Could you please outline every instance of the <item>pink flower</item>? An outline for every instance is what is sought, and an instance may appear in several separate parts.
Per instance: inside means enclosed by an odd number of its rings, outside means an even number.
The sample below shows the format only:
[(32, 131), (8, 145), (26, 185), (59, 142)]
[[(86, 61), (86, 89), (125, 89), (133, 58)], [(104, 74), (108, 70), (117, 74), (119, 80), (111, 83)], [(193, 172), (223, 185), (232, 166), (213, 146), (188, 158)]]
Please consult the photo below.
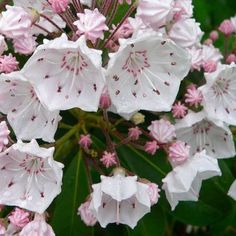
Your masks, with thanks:
[(28, 36), (24, 36), (16, 38), (13, 40), (13, 44), (15, 52), (26, 55), (32, 54), (35, 51), (37, 43), (36, 42), (36, 37), (34, 37), (31, 35), (26, 35)]
[(192, 1), (190, 0), (176, 0), (175, 3), (175, 7), (177, 11), (174, 15), (174, 20), (177, 21), (181, 19), (190, 18), (192, 17), (193, 13), (193, 8)]
[(178, 118), (182, 118), (187, 114), (188, 108), (183, 104), (179, 101), (173, 105), (172, 108), (172, 113), (174, 117), (180, 119)]
[(173, 11), (174, 1), (172, 0), (164, 0), (166, 1), (160, 0), (140, 0), (137, 8), (137, 12), (136, 16), (142, 19), (142, 21), (146, 23), (144, 24), (150, 25), (153, 29), (158, 30), (159, 27), (164, 26), (167, 22), (171, 20), (173, 16)]
[(210, 35), (210, 39), (213, 39), (211, 40), (216, 41), (219, 37), (219, 35), (217, 31), (215, 30), (211, 32)]
[(192, 48), (187, 48), (187, 50), (191, 56), (191, 68), (192, 70), (196, 70), (200, 71), (201, 70), (202, 62), (202, 49), (200, 48), (194, 47), (190, 47)]
[(104, 109), (108, 109), (111, 105), (111, 100), (107, 90), (108, 89), (104, 89), (104, 90), (100, 98), (100, 103), (99, 101), (100, 108)]
[(35, 235), (46, 236), (55, 236), (55, 234), (53, 231), (52, 227), (48, 224), (47, 224), (43, 215), (36, 214), (34, 220), (28, 223), (22, 230), (19, 234), (19, 236), (31, 236)]
[(88, 135), (81, 135), (80, 137), (79, 144), (82, 148), (86, 149), (90, 149), (89, 148), (92, 143), (92, 141), (90, 135), (90, 134), (86, 134)]
[(32, 19), (31, 17), (23, 8), (15, 6), (6, 6), (7, 11), (2, 12), (2, 16), (0, 19), (0, 33), (4, 34), (6, 37), (14, 39), (20, 36), (23, 36), (28, 34), (31, 28), (32, 23)]
[(157, 203), (160, 196), (159, 194), (160, 190), (158, 187), (158, 185), (154, 183), (148, 183), (147, 186), (148, 184), (148, 189), (147, 189), (149, 197), (150, 197), (151, 205), (153, 205)]
[(7, 55), (4, 55), (0, 57), (0, 74), (1, 72), (4, 73), (10, 73), (18, 69), (18, 64), (20, 63), (16, 60), (15, 56), (14, 58), (11, 54)]
[(220, 31), (227, 36), (234, 32), (234, 27), (231, 21), (231, 20), (226, 19), (226, 20), (223, 21), (220, 25), (218, 29), (220, 30), (218, 31)]
[(15, 208), (14, 211), (11, 212), (10, 216), (8, 216), (9, 221), (10, 219), (11, 224), (12, 224), (17, 227), (23, 228), (26, 224), (28, 224), (30, 220), (29, 219), (29, 214), (30, 216), (29, 212), (28, 212), (24, 210), (19, 208)]
[(101, 159), (100, 160), (106, 168), (108, 168), (112, 166), (117, 164), (116, 158), (116, 154), (114, 153), (112, 153), (105, 151)]
[[(133, 32), (133, 28), (130, 23), (128, 19), (126, 19), (119, 29), (118, 29), (113, 37), (114, 42), (115, 41), (119, 41), (117, 40), (121, 38), (126, 38), (130, 37), (130, 36)], [(112, 24), (112, 28), (111, 33), (115, 30), (117, 26), (113, 25)]]
[(98, 38), (103, 39), (104, 37), (103, 31), (105, 31), (109, 29), (106, 25), (105, 23), (106, 19), (98, 10), (99, 9), (90, 10), (85, 8), (84, 13), (78, 13), (79, 20), (75, 21), (74, 24), (75, 25), (76, 25), (78, 29), (76, 33), (80, 36), (81, 35), (85, 35), (86, 39), (91, 40), (92, 43), (95, 43)]
[(231, 62), (236, 62), (236, 55), (235, 54), (231, 54), (227, 56), (229, 57), (226, 58), (226, 62), (229, 64), (233, 63)]
[(70, 2), (69, 0), (49, 0), (48, 2), (50, 3), (52, 8), (55, 11), (53, 12), (60, 13), (65, 12)]
[(161, 143), (167, 143), (171, 141), (176, 137), (175, 130), (175, 126), (171, 124), (168, 120), (163, 119), (159, 119), (161, 120), (152, 121), (151, 125), (148, 128), (148, 130), (150, 130), (151, 135), (158, 141)]
[(213, 61), (214, 60), (210, 60), (203, 63), (203, 68), (205, 72), (210, 73), (216, 71), (217, 67), (217, 62)]
[(128, 135), (130, 139), (134, 140), (138, 140), (140, 135), (142, 134), (142, 131), (138, 128), (140, 127), (135, 126), (137, 127), (129, 128), (129, 130)]
[(86, 202), (82, 203), (78, 209), (78, 213), (76, 214), (80, 215), (81, 218), (84, 223), (88, 226), (94, 226), (96, 224), (97, 220), (93, 213), (92, 212), (89, 208), (91, 200), (87, 200)]
[(9, 140), (8, 139), (8, 135), (10, 134), (10, 130), (9, 132), (7, 125), (5, 121), (2, 121), (0, 124), (0, 152), (2, 152), (5, 146), (8, 144)]
[(176, 142), (172, 144), (169, 148), (169, 156), (171, 164), (174, 166), (181, 164), (186, 161), (189, 157), (190, 146), (188, 145), (184, 142), (180, 141), (176, 141)]
[(169, 34), (169, 36), (174, 42), (180, 46), (185, 48), (194, 46), (198, 46), (203, 35), (203, 33), (200, 28), (200, 24), (195, 21), (195, 19), (191, 18), (189, 19), (182, 19), (173, 24), (168, 34)]
[(187, 88), (187, 93), (185, 95), (185, 102), (191, 105), (192, 106), (198, 107), (198, 105), (200, 105), (203, 99), (203, 96), (200, 90), (197, 89), (196, 86), (192, 86)]
[(159, 146), (158, 146), (156, 141), (154, 140), (155, 141), (150, 141), (146, 142), (145, 146), (144, 147), (145, 152), (150, 153), (148, 154), (154, 155), (159, 148)]

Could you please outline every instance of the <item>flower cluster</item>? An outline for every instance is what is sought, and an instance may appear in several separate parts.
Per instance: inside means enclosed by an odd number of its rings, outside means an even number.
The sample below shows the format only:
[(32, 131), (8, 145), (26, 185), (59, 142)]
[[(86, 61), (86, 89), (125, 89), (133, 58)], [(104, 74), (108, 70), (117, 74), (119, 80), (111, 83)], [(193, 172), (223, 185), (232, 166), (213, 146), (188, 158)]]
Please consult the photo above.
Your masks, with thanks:
[[(134, 228), (142, 217), (151, 210), (151, 206), (157, 204), (161, 185), (173, 211), (180, 201), (197, 201), (199, 197), (202, 181), (221, 174), (217, 158), (229, 158), (235, 156), (235, 149), (231, 127), (236, 125), (236, 57), (235, 50), (224, 55), (213, 45), (221, 33), (227, 39), (236, 33), (236, 17), (223, 21), (217, 31), (212, 31), (208, 39), (202, 42), (203, 33), (198, 22), (193, 17), (193, 6), (191, 0), (88, 1), (72, 0), (52, 0), (46, 1), (14, 0), (12, 6), (6, 5), (0, 16), (0, 167), (0, 205), (16, 207), (6, 216), (9, 223), (0, 218), (0, 235), (55, 235), (51, 226), (46, 223), (46, 210), (61, 191), (64, 159), (76, 150), (84, 161), (90, 191), (87, 198), (78, 209), (78, 214), (87, 226), (94, 226), (97, 222), (104, 228), (110, 223), (125, 224)], [(164, 152), (172, 170), (162, 178), (162, 183), (155, 180), (147, 180), (130, 169), (126, 159), (131, 158), (130, 154), (119, 151), (124, 147), (129, 147), (138, 152), (144, 152), (150, 158), (156, 158)], [(126, 3), (128, 10), (119, 22), (114, 21), (118, 12)], [(101, 181), (93, 185), (93, 171), (99, 172)], [(236, 199), (236, 182), (229, 189), (229, 195)], [(191, 76), (196, 73), (201, 78), (193, 80)]]

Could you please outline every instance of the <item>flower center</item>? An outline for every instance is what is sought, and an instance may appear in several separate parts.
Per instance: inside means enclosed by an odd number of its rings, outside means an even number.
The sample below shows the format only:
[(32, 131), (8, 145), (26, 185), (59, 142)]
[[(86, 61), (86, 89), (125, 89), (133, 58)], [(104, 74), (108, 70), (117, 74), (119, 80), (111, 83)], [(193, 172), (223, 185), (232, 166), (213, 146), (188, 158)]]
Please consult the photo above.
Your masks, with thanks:
[(143, 51), (138, 51), (130, 52), (130, 53), (122, 69), (125, 70), (130, 73), (135, 77), (137, 77), (137, 75), (141, 73), (144, 68), (150, 67), (149, 63), (148, 62), (147, 51), (145, 50)]

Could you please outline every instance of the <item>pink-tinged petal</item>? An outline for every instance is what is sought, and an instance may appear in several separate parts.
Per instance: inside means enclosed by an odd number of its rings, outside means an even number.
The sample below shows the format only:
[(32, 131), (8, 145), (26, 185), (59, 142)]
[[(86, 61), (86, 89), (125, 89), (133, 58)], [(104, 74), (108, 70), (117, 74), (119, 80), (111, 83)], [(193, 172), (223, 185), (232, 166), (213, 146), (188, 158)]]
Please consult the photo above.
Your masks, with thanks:
[(48, 41), (43, 45), (39, 46), (33, 56), (28, 61), (23, 69), (24, 74), (29, 81), (33, 83), (37, 95), (42, 103), (50, 110), (66, 110), (71, 108), (78, 107), (86, 111), (97, 111), (99, 104), (99, 100), (104, 87), (104, 78), (101, 63), (101, 52), (87, 47), (84, 37), (81, 37), (75, 42), (68, 40), (66, 35), (63, 34), (61, 37), (54, 40)]

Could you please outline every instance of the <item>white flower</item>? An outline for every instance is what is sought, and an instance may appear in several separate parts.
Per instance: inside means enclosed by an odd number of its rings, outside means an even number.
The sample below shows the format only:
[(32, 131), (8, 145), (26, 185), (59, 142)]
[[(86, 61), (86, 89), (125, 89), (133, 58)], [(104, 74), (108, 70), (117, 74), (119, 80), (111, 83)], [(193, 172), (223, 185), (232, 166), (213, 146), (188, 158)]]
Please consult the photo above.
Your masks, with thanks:
[(175, 7), (179, 9), (178, 10), (174, 16), (174, 19), (177, 20), (181, 19), (188, 18), (192, 17), (193, 13), (193, 9), (192, 0), (176, 0), (175, 3)]
[[(50, 19), (57, 24), (60, 28), (64, 28), (66, 25), (66, 24), (59, 15), (54, 12), (51, 7), (49, 3), (45, 0), (13, 0), (15, 6), (19, 6), (27, 10), (30, 8), (34, 9), (39, 13), (44, 15)], [(36, 23), (47, 30), (47, 31), (52, 32), (56, 32), (59, 30), (54, 26), (49, 22), (49, 21), (42, 17), (40, 17), (39, 20), (40, 21)], [(32, 34), (42, 34), (46, 35), (47, 33), (44, 31), (40, 29), (35, 26), (33, 26), (32, 29)]]
[(5, 39), (3, 35), (0, 35), (0, 57), (3, 53), (3, 52), (7, 50), (8, 49), (7, 45), (5, 41)]
[(99, 100), (104, 87), (104, 79), (101, 64), (101, 52), (87, 47), (84, 36), (81, 37), (75, 42), (68, 40), (66, 35), (64, 33), (61, 37), (50, 41), (45, 41), (45, 44), (38, 47), (32, 57), (28, 61), (23, 69), (25, 75), (34, 86), (36, 92), (41, 102), (50, 110), (64, 110), (76, 107), (78, 107), (86, 111), (97, 111), (99, 104)]
[(41, 104), (32, 86), (25, 78), (20, 72), (15, 72), (8, 74), (0, 74), (0, 111), (7, 114), (7, 118), (17, 137), (17, 138), (25, 140), (30, 140), (33, 138), (41, 138), (46, 141), (50, 142), (54, 141), (54, 135), (57, 129), (58, 123), (61, 118), (58, 111), (51, 112)]
[(167, 22), (171, 20), (173, 16), (173, 11), (174, 1), (172, 0), (164, 0), (166, 1), (160, 0), (140, 0), (137, 8), (137, 12), (136, 16), (142, 19), (144, 23), (150, 25), (153, 29), (157, 30), (159, 27), (164, 26)]
[(116, 108), (118, 113), (130, 113), (141, 109), (155, 111), (169, 111), (174, 101), (179, 88), (180, 81), (186, 76), (190, 68), (190, 59), (187, 52), (174, 44), (171, 40), (160, 37), (158, 33), (153, 32), (145, 34), (136, 38), (126, 39), (121, 39), (120, 42), (121, 45), (117, 53), (110, 54), (110, 59), (107, 71), (107, 82), (109, 94), (113, 103)]
[(235, 201), (236, 199), (236, 180), (235, 180), (230, 187), (229, 192), (228, 190), (228, 195), (234, 199)]
[(5, 121), (1, 121), (3, 122), (0, 122), (0, 152), (2, 152), (7, 144), (9, 143), (8, 136), (10, 134), (10, 130), (9, 132), (8, 127)]
[(55, 234), (52, 228), (49, 224), (46, 223), (45, 218), (43, 215), (37, 215), (36, 213), (34, 220), (30, 222), (25, 226), (24, 226), (22, 230), (19, 234), (19, 236), (55, 236)]
[(197, 152), (201, 151), (205, 149), (208, 155), (217, 158), (227, 158), (235, 156), (235, 149), (232, 134), (230, 130), (227, 125), (220, 121), (212, 118), (208, 118), (205, 112), (203, 111), (197, 113), (191, 112), (181, 120), (177, 121), (175, 126), (176, 130), (177, 139), (184, 141), (191, 147), (190, 154), (193, 155)]
[(165, 191), (167, 199), (171, 206), (173, 211), (177, 205), (179, 201), (198, 201), (199, 193), (203, 180), (210, 178), (214, 176), (220, 176), (221, 172), (216, 159), (206, 155), (205, 150), (201, 152), (196, 154), (181, 165), (174, 168), (162, 181), (164, 183), (162, 187)]
[(191, 56), (191, 68), (192, 70), (196, 70), (200, 71), (202, 63), (202, 49), (200, 48), (194, 47), (190, 47), (192, 48), (187, 48), (187, 50)]
[(0, 204), (20, 207), (34, 212), (43, 213), (48, 207), (56, 196), (61, 192), (62, 172), (63, 165), (60, 163), (53, 160), (54, 147), (48, 149), (39, 147), (36, 141), (34, 140), (27, 144), (23, 143), (19, 140), (18, 142), (0, 154)]
[(87, 6), (90, 7), (92, 6), (92, 0), (80, 0), (80, 1), (82, 4)]
[(223, 56), (218, 48), (217, 48), (212, 45), (203, 45), (202, 48), (202, 57), (203, 63), (205, 63), (209, 61), (213, 61), (217, 63), (221, 62), (220, 61), (223, 57)]
[(235, 63), (230, 65), (220, 65), (217, 70), (217, 71), (213, 73), (209, 73), (205, 74), (206, 84), (199, 88), (202, 92), (204, 98), (203, 103), (205, 109), (209, 116), (223, 121), (229, 124), (236, 125), (236, 67)]
[(203, 33), (200, 28), (200, 24), (195, 21), (195, 19), (191, 19), (183, 19), (178, 21), (174, 24), (172, 26), (169, 32), (169, 36), (175, 43), (184, 48), (200, 45), (200, 41), (203, 35)]
[(124, 173), (118, 172), (114, 176), (110, 177), (101, 176), (101, 183), (92, 185), (93, 189), (91, 204), (90, 203), (90, 208), (93, 212), (102, 227), (106, 227), (108, 223), (126, 224), (133, 228), (135, 227), (139, 219), (143, 217), (146, 213), (150, 212), (151, 203), (148, 191), (149, 185), (137, 182), (137, 176), (125, 177)]
[(9, 38), (16, 38), (20, 36), (25, 36), (29, 33), (32, 23), (32, 19), (31, 17), (23, 8), (15, 6), (11, 6), (7, 5), (6, 8), (7, 10), (2, 12), (2, 14), (0, 18), (0, 32)]
[(236, 31), (236, 14), (235, 16), (230, 18), (230, 20), (233, 26), (234, 30), (235, 33)]

